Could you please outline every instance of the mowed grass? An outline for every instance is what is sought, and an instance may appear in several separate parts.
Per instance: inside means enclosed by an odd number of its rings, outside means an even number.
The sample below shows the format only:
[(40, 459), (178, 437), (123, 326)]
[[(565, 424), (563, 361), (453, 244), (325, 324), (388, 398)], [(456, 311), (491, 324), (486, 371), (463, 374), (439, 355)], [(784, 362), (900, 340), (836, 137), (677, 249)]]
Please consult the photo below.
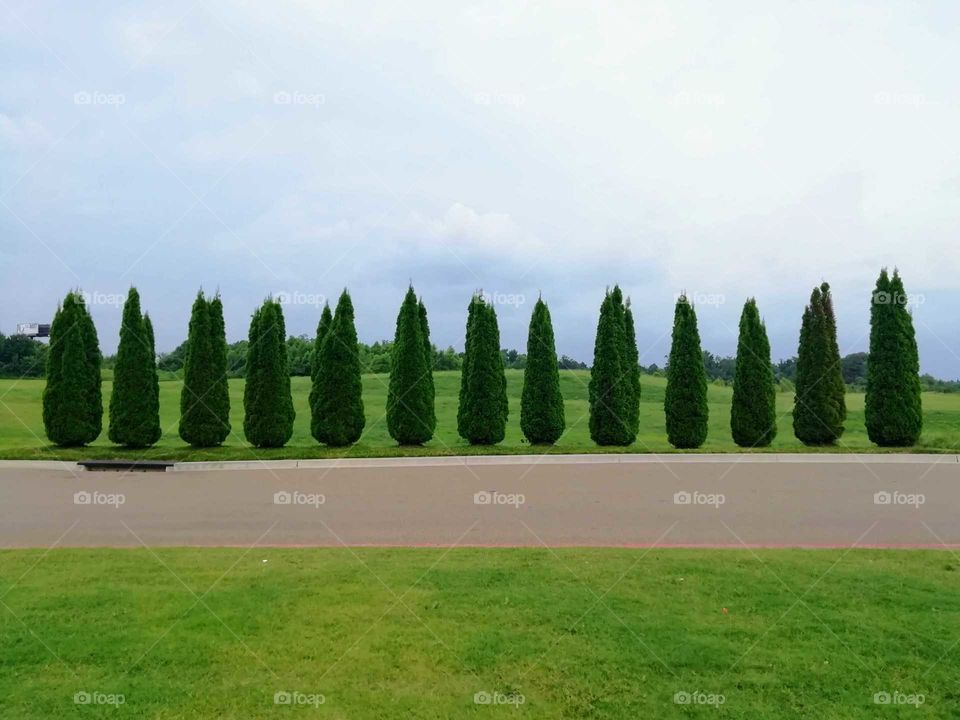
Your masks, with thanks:
[[(297, 415), (292, 439), (284, 449), (256, 450), (247, 445), (243, 436), (243, 380), (230, 380), (232, 434), (221, 448), (194, 450), (181, 441), (177, 435), (181, 381), (161, 381), (161, 422), (165, 434), (154, 449), (128, 452), (108, 442), (106, 416), (102, 436), (89, 448), (63, 450), (50, 446), (44, 435), (41, 398), (44, 380), (0, 380), (0, 459), (63, 459), (141, 457), (173, 460), (340, 457), (367, 456), (473, 454), (622, 452), (624, 448), (599, 448), (590, 441), (588, 423), (588, 371), (562, 371), (561, 382), (566, 408), (567, 431), (555, 447), (531, 447), (522, 436), (519, 419), (523, 371), (507, 371), (510, 414), (505, 442), (492, 447), (472, 447), (457, 435), (456, 422), (460, 376), (458, 372), (435, 372), (438, 425), (435, 438), (423, 447), (401, 448), (388, 436), (385, 415), (388, 375), (365, 375), (363, 379), (367, 425), (361, 441), (349, 448), (327, 448), (315, 442), (310, 434), (309, 378), (292, 377), (292, 391)], [(924, 393), (924, 433), (917, 448), (927, 451), (956, 451), (960, 444), (960, 394)], [(640, 433), (629, 452), (673, 452), (666, 438), (663, 403), (666, 380), (659, 377), (643, 376)], [(703, 452), (741, 452), (732, 441), (729, 426), (731, 387), (709, 386), (710, 430)], [(879, 451), (869, 441), (864, 428), (863, 394), (848, 394), (849, 416), (841, 443), (825, 451)], [(762, 451), (809, 451), (792, 435), (792, 393), (778, 394), (779, 432), (773, 446)], [(104, 381), (104, 408), (108, 408), (111, 382)]]
[[(184, 549), (0, 551), (0, 714), (4, 718), (115, 717), (144, 718), (263, 718), (267, 717), (392, 718), (795, 718), (954, 717), (960, 698), (956, 680), (960, 618), (960, 563), (950, 553), (933, 551), (745, 551), (559, 549), (309, 549)], [(324, 697), (319, 708), (274, 706), (277, 691)], [(74, 705), (77, 692), (124, 695), (122, 707)], [(874, 693), (923, 695), (923, 704), (877, 706)], [(678, 705), (675, 694), (699, 692), (724, 699), (720, 706)], [(476, 705), (473, 697), (480, 692), (523, 698), (523, 705)]]

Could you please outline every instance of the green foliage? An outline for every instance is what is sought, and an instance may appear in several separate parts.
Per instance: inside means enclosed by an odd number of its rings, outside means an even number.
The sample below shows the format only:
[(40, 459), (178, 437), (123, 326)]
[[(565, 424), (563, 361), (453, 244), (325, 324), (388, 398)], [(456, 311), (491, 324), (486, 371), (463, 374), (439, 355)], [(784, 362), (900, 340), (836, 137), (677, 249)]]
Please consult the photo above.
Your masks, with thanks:
[[(624, 357), (627, 364), (626, 368), (628, 385), (629, 390), (627, 411), (628, 421), (634, 437), (639, 432), (639, 405), (641, 393), (639, 355), (637, 346), (634, 321), (629, 299), (626, 303), (624, 314), (624, 325), (625, 331), (624, 335), (625, 347)], [(614, 294), (619, 293), (619, 288), (615, 287)]]
[(461, 365), (461, 382), (459, 394), (457, 420), (458, 434), (462, 437), (467, 437), (468, 408), (466, 402), (469, 384), (470, 370), (474, 355), (473, 344), (479, 315), (482, 311), (483, 303), (478, 294), (474, 294), (471, 299), (468, 308), (463, 359)]
[(832, 445), (842, 434), (846, 409), (843, 395), (845, 391), (836, 336), (836, 327), (828, 283), (813, 289), (810, 301), (803, 313), (796, 370), (795, 405), (793, 412), (793, 426), (796, 437), (807, 445)]
[(765, 327), (761, 319), (755, 300), (751, 298), (746, 302), (740, 320), (731, 412), (731, 429), (734, 442), (741, 447), (764, 447), (770, 445), (776, 435), (776, 386), (770, 359), (770, 347)]
[(93, 323), (80, 294), (70, 292), (57, 312), (51, 327), (47, 371), (48, 380), (43, 395), (43, 417), (46, 435), (54, 444), (66, 447), (82, 446), (94, 441), (100, 434), (102, 427), (102, 403), (100, 371), (100, 352)]
[(629, 359), (626, 355), (627, 349), (624, 308), (620, 298), (619, 290), (615, 288), (614, 293), (607, 293), (601, 306), (595, 342), (594, 359), (589, 386), (590, 415), (589, 419), (590, 435), (594, 442), (602, 446), (625, 446), (633, 443), (637, 436), (631, 425), (632, 420), (631, 407), (633, 391), (630, 385)]
[(8, 337), (0, 333), (0, 377), (15, 378), (43, 377), (45, 370), (48, 346), (44, 343), (23, 335), (12, 335)]
[(159, 380), (156, 362), (155, 335), (153, 325), (148, 313), (144, 313), (143, 319), (144, 335), (148, 350), (149, 357), (148, 366), (151, 379), (150, 386), (151, 399), (148, 406), (145, 410), (145, 434), (151, 437), (156, 434), (155, 443), (159, 440), (163, 432), (160, 420), (160, 395)]
[(388, 432), (400, 445), (420, 445), (432, 438), (435, 425), (435, 418), (431, 385), (428, 380), (430, 373), (427, 362), (419, 304), (412, 285), (406, 293), (397, 318), (388, 390), (386, 414)]
[(870, 440), (880, 446), (889, 447), (914, 445), (920, 437), (923, 424), (919, 372), (919, 359), (912, 318), (906, 307), (907, 299), (901, 278), (895, 269), (892, 279), (884, 268), (878, 279), (871, 306), (870, 354), (868, 363), (865, 408), (866, 427)]
[(504, 367), (499, 345), (499, 330), (495, 309), (479, 297), (475, 297), (471, 305), (473, 319), (468, 321), (468, 349), (464, 365), (468, 367), (463, 381), (460, 406), (458, 411), (460, 435), (473, 445), (490, 445), (498, 443), (504, 439), (508, 412)]
[(248, 338), (249, 345), (244, 400), (244, 433), (249, 443), (260, 448), (274, 448), (283, 447), (292, 435), (295, 413), (290, 389), (285, 324), (281, 304), (271, 298), (265, 301), (252, 317)]
[(535, 444), (553, 444), (562, 436), (565, 426), (565, 416), (563, 400), (560, 388), (560, 380), (553, 327), (549, 309), (542, 299), (538, 299), (530, 320), (527, 345), (527, 360), (524, 372), (520, 419), (522, 432), (529, 442)]
[(323, 341), (333, 322), (333, 317), (328, 303), (325, 303), (317, 328), (316, 334), (313, 345), (310, 374), (311, 379), (315, 379), (320, 364), (321, 350)]
[(109, 408), (109, 438), (113, 443), (132, 448), (144, 448), (155, 444), (160, 437), (158, 388), (153, 352), (153, 338), (148, 333), (141, 310), (139, 293), (131, 286), (123, 310), (118, 350), (114, 367), (113, 387)]
[(314, 385), (311, 425), (312, 436), (319, 442), (338, 447), (349, 445), (361, 438), (365, 424), (364, 408), (362, 397), (361, 369), (359, 360), (357, 336), (354, 321), (354, 309), (348, 292), (344, 290), (339, 299), (331, 326), (322, 342)]
[(707, 438), (709, 413), (707, 398), (707, 378), (704, 366), (704, 355), (701, 348), (695, 309), (685, 296), (681, 296), (676, 304), (671, 348), (667, 373), (667, 383), (664, 400), (665, 417), (668, 440), (674, 447), (684, 449), (699, 448)]
[(435, 352), (430, 340), (430, 331), (427, 310), (421, 298), (418, 302), (418, 314), (423, 351), (426, 369), (427, 393), (427, 415), (424, 420), (430, 428), (431, 434), (436, 430), (437, 422), (435, 403), (436, 389), (433, 375), (435, 356)]
[(218, 296), (212, 301), (207, 301), (201, 291), (194, 302), (190, 320), (184, 368), (184, 381), (181, 396), (181, 414), (179, 426), (180, 437), (194, 447), (213, 447), (221, 444), (230, 433), (229, 412), (229, 395), (224, 393), (226, 386), (226, 346), (221, 303)]

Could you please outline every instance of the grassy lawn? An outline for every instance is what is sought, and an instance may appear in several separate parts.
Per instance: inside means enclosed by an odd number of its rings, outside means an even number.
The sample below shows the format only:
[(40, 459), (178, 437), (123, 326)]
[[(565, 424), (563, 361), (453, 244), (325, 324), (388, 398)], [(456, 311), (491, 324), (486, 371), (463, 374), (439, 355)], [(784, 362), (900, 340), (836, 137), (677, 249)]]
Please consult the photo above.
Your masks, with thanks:
[[(114, 717), (161, 718), (252, 718), (275, 717), (391, 718), (523, 717), (536, 718), (793, 718), (954, 717), (960, 695), (956, 682), (960, 613), (960, 562), (949, 553), (930, 551), (780, 551), (608, 550), (252, 549), (70, 550), (0, 551), (0, 714), (6, 718)], [(77, 692), (124, 695), (123, 706), (73, 704)], [(925, 696), (922, 705), (874, 705), (875, 692)], [(699, 692), (725, 698), (722, 705), (680, 705), (674, 694)], [(300, 692), (322, 706), (275, 706), (276, 692)], [(524, 700), (522, 705), (476, 705), (473, 696), (481, 691)]]
[[(399, 448), (387, 434), (385, 415), (387, 375), (364, 375), (364, 399), (368, 425), (360, 442), (348, 449), (329, 449), (316, 443), (309, 433), (310, 418), (308, 406), (309, 378), (292, 378), (292, 389), (297, 415), (293, 437), (287, 447), (277, 450), (254, 450), (245, 444), (242, 433), (243, 380), (230, 381), (233, 434), (222, 448), (195, 451), (184, 444), (177, 435), (181, 382), (161, 381), (161, 423), (165, 430), (159, 445), (148, 451), (126, 451), (112, 446), (107, 438), (105, 418), (103, 435), (92, 447), (78, 450), (59, 450), (46, 444), (41, 415), (42, 380), (0, 380), (0, 459), (69, 459), (123, 457), (150, 457), (176, 460), (334, 457), (365, 456), (528, 453), (545, 451), (567, 453), (598, 452), (622, 452), (620, 448), (599, 448), (590, 441), (588, 428), (587, 371), (562, 371), (561, 380), (566, 406), (567, 432), (553, 449), (531, 447), (523, 439), (519, 424), (522, 371), (507, 371), (510, 412), (506, 441), (494, 447), (471, 447), (456, 434), (456, 415), (459, 387), (459, 372), (436, 372), (438, 429), (435, 439), (421, 448)], [(956, 451), (960, 444), (960, 395), (924, 393), (925, 425), (919, 448), (925, 451)], [(640, 436), (629, 452), (673, 452), (665, 436), (663, 405), (665, 379), (646, 375), (643, 379)], [(710, 386), (710, 433), (702, 452), (740, 452), (730, 437), (729, 418), (732, 389)], [(842, 443), (826, 451), (877, 451), (866, 436), (863, 414), (864, 395), (848, 394), (847, 403), (850, 411)], [(792, 393), (778, 395), (779, 434), (769, 452), (809, 450), (792, 436)], [(104, 407), (108, 406), (111, 383), (104, 381)]]

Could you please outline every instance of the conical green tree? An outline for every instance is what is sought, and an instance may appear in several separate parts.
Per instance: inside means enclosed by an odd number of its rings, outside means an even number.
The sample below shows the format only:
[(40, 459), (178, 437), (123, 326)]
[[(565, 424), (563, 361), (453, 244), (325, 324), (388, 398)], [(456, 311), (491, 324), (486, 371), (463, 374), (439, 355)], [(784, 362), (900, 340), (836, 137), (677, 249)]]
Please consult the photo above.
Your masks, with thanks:
[(344, 290), (338, 302), (331, 327), (322, 344), (316, 381), (316, 402), (312, 409), (311, 431), (315, 439), (330, 446), (341, 447), (355, 443), (362, 435), (365, 422), (358, 344), (354, 320), (354, 309), (348, 292)]
[(79, 323), (83, 337), (83, 344), (86, 357), (86, 372), (84, 376), (84, 381), (89, 400), (87, 408), (89, 425), (94, 439), (101, 434), (103, 422), (102, 375), (101, 371), (102, 357), (96, 327), (82, 294), (78, 294), (78, 302), (81, 312)]
[(871, 441), (883, 447), (912, 446), (919, 440), (922, 429), (922, 411), (918, 353), (912, 319), (906, 307), (907, 299), (901, 278), (897, 272), (890, 279), (885, 268), (881, 273), (872, 299), (870, 349), (867, 367), (867, 380), (865, 404), (865, 418), (868, 435)]
[(770, 445), (776, 435), (776, 385), (770, 358), (769, 341), (755, 301), (752, 297), (745, 304), (740, 321), (739, 335), (733, 385), (733, 394), (731, 412), (731, 429), (734, 441), (740, 447), (762, 447)]
[(558, 364), (553, 327), (549, 309), (542, 299), (538, 299), (533, 311), (529, 325), (527, 347), (527, 362), (524, 369), (520, 421), (522, 433), (531, 444), (554, 444), (562, 435), (565, 428), (565, 415), (563, 399), (561, 392)]
[(222, 299), (218, 292), (208, 303), (211, 337), (211, 356), (213, 385), (205, 399), (207, 405), (218, 420), (220, 432), (215, 444), (220, 444), (231, 434), (230, 411), (230, 402), (227, 361), (227, 344)]
[(435, 384), (433, 375), (434, 361), (434, 354), (430, 338), (430, 332), (427, 311), (421, 298), (418, 302), (418, 311), (427, 375), (428, 417), (424, 418), (431, 431), (431, 435), (435, 432), (437, 423), (435, 404)]
[(282, 448), (292, 435), (295, 412), (292, 401), (284, 319), (281, 304), (270, 298), (254, 313), (250, 325), (244, 401), (244, 431), (247, 441), (259, 448)]
[(317, 328), (316, 335), (311, 356), (311, 389), (308, 400), (311, 411), (317, 401), (318, 388), (316, 382), (317, 373), (320, 365), (321, 351), (323, 341), (327, 334), (333, 322), (333, 317), (329, 307), (329, 304), (325, 303)]
[(629, 377), (629, 359), (625, 357), (626, 349), (624, 311), (622, 303), (608, 291), (601, 306), (595, 342), (594, 357), (588, 389), (590, 412), (589, 423), (591, 439), (600, 446), (623, 446), (631, 444), (636, 438), (631, 426), (629, 409), (632, 395)]
[(483, 303), (478, 294), (475, 293), (471, 298), (468, 308), (465, 336), (464, 356), (461, 366), (461, 382), (459, 391), (457, 420), (458, 434), (462, 437), (467, 437), (467, 406), (466, 401), (469, 385), (470, 369), (473, 363), (474, 355), (473, 340), (479, 315), (482, 310)]
[(843, 431), (843, 423), (847, 418), (846, 397), (846, 385), (843, 377), (841, 357), (837, 335), (837, 325), (830, 286), (825, 281), (821, 286), (821, 298), (826, 324), (826, 331), (828, 339), (828, 364), (827, 377), (830, 387), (830, 395), (835, 406), (840, 425), (840, 435)]
[(833, 353), (835, 342), (835, 324), (828, 318), (823, 286), (814, 289), (809, 303), (804, 312), (801, 329), (797, 363), (795, 402), (793, 413), (794, 435), (806, 445), (829, 445), (834, 443), (843, 432), (842, 406), (837, 403), (835, 374), (840, 371), (839, 358), (834, 358)]
[(671, 348), (667, 372), (667, 381), (664, 403), (668, 441), (677, 449), (690, 449), (699, 448), (707, 438), (709, 413), (707, 397), (707, 376), (705, 370), (695, 310), (684, 294), (676, 302)]
[(43, 396), (43, 418), (47, 436), (54, 444), (66, 447), (82, 446), (94, 441), (101, 431), (102, 417), (94, 417), (96, 408), (102, 411), (99, 383), (92, 382), (92, 369), (99, 371), (99, 348), (95, 346), (97, 362), (96, 367), (91, 367), (92, 352), (87, 348), (91, 340), (90, 329), (87, 325), (89, 318), (81, 296), (72, 292), (66, 296), (52, 323), (50, 335), (50, 349), (47, 359), (47, 383)]
[[(625, 351), (624, 355), (627, 365), (626, 370), (628, 374), (627, 380), (630, 393), (628, 397), (628, 419), (632, 433), (635, 437), (639, 430), (639, 405), (641, 394), (641, 386), (639, 360), (634, 321), (629, 299), (627, 299), (624, 310), (625, 344)], [(619, 288), (615, 288), (615, 293), (619, 291)]]
[(160, 395), (159, 380), (157, 371), (155, 335), (152, 322), (148, 313), (144, 313), (143, 321), (144, 335), (148, 349), (149, 359), (149, 372), (151, 379), (150, 387), (151, 397), (149, 404), (145, 411), (145, 434), (149, 437), (155, 437), (154, 443), (158, 441), (162, 435), (162, 428), (160, 422)]
[(229, 430), (219, 412), (213, 406), (213, 395), (219, 383), (219, 341), (215, 336), (216, 328), (211, 316), (211, 304), (200, 291), (193, 305), (189, 326), (184, 367), (183, 388), (181, 394), (179, 434), (184, 441), (195, 447), (213, 447), (221, 444)]
[(109, 438), (113, 443), (132, 448), (142, 448), (152, 446), (159, 438), (158, 408), (155, 404), (154, 386), (157, 382), (150, 342), (146, 335), (139, 295), (136, 289), (131, 286), (123, 310), (119, 342), (114, 371), (113, 388), (109, 408)]
[(495, 308), (478, 298), (475, 310), (474, 325), (470, 342), (472, 355), (464, 400), (460, 409), (464, 424), (461, 436), (473, 445), (489, 445), (501, 442), (504, 438), (507, 416), (506, 383), (503, 360), (499, 345), (499, 332)]
[(388, 432), (400, 445), (419, 445), (430, 440), (433, 434), (433, 409), (428, 378), (430, 374), (425, 353), (420, 315), (420, 307), (412, 285), (406, 293), (397, 318), (395, 338), (391, 355), (391, 369), (387, 396), (386, 415)]

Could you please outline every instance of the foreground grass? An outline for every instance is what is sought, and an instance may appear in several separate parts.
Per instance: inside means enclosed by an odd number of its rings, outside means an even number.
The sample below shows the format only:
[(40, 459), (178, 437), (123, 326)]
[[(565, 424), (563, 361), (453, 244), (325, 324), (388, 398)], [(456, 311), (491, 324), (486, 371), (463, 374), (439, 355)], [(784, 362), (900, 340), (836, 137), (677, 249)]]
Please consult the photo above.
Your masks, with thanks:
[[(64, 459), (142, 457), (173, 460), (341, 457), (478, 454), (622, 452), (624, 448), (599, 448), (590, 441), (588, 425), (587, 371), (562, 371), (561, 382), (566, 408), (567, 432), (553, 448), (531, 447), (521, 435), (519, 420), (522, 371), (507, 371), (510, 414), (505, 442), (491, 447), (472, 447), (457, 435), (456, 420), (460, 376), (458, 372), (436, 372), (438, 426), (435, 439), (421, 448), (400, 448), (388, 435), (385, 418), (387, 375), (365, 375), (363, 379), (367, 426), (359, 443), (347, 449), (331, 449), (317, 444), (309, 434), (310, 416), (308, 405), (309, 378), (292, 378), (292, 390), (297, 414), (293, 436), (287, 447), (277, 450), (254, 450), (243, 439), (243, 380), (230, 381), (232, 434), (223, 447), (196, 451), (183, 443), (177, 435), (181, 381), (161, 381), (161, 424), (165, 432), (157, 446), (147, 451), (128, 451), (112, 446), (106, 436), (107, 418), (101, 438), (89, 448), (64, 450), (48, 446), (43, 429), (41, 396), (44, 380), (0, 380), (0, 459)], [(956, 451), (960, 444), (960, 395), (924, 393), (924, 434), (917, 448), (926, 451)], [(641, 428), (637, 442), (626, 450), (633, 452), (675, 452), (666, 439), (663, 405), (665, 379), (647, 376), (642, 379)], [(703, 452), (739, 452), (730, 435), (729, 420), (732, 391), (727, 387), (709, 387), (710, 431)], [(863, 394), (848, 394), (849, 417), (841, 444), (821, 451), (879, 451), (869, 441), (864, 428)], [(779, 433), (772, 447), (760, 451), (810, 451), (792, 436), (792, 393), (778, 394)], [(108, 407), (112, 384), (104, 381), (104, 408)]]
[[(789, 718), (954, 717), (960, 694), (956, 687), (957, 629), (960, 625), (960, 571), (953, 555), (932, 551), (778, 551), (608, 550), (252, 549), (64, 550), (0, 551), (0, 715), (5, 718), (115, 717), (156, 718), (241, 718), (286, 717), (381, 718), (527, 717), (532, 718)], [(324, 697), (320, 708), (275, 706), (274, 693), (286, 691)], [(75, 706), (77, 692), (124, 695), (123, 706)], [(495, 707), (473, 703), (476, 692), (522, 695), (524, 704)], [(923, 694), (923, 705), (876, 706), (874, 693)], [(725, 696), (721, 706), (677, 705), (674, 694), (699, 692)]]

